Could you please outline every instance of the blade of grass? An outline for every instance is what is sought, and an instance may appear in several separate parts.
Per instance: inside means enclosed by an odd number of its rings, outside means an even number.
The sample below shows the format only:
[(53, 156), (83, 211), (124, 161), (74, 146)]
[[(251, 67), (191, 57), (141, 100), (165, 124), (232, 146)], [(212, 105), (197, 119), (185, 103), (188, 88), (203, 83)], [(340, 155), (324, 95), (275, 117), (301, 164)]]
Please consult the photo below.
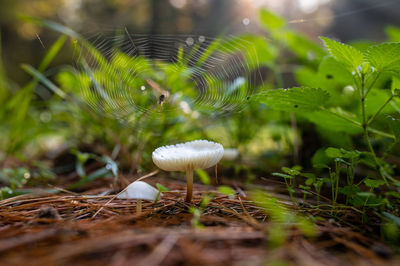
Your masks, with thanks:
[(65, 93), (60, 89), (52, 82), (48, 79), (40, 72), (31, 66), (26, 64), (23, 64), (21, 67), (28, 73), (41, 82), (45, 85), (52, 91), (63, 99), (67, 98), (66, 97), (66, 93)]
[(53, 44), (48, 51), (41, 62), (38, 68), (39, 71), (42, 72), (46, 69), (53, 60), (55, 57), (59, 52), (65, 43), (67, 39), (68, 38), (64, 35), (63, 35), (59, 37)]
[(19, 15), (20, 19), (24, 21), (33, 23), (37, 25), (46, 27), (66, 35), (72, 37), (72, 38), (81, 39), (81, 36), (77, 33), (71, 29), (58, 23), (42, 19), (35, 17), (24, 15)]

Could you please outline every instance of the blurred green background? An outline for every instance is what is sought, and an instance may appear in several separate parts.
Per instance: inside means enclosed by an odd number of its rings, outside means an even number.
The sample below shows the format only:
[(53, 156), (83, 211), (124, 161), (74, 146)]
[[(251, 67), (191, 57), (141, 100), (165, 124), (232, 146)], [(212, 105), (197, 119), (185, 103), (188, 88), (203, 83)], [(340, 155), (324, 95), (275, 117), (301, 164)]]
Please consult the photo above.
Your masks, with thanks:
[[(370, 0), (337, 1), (323, 0), (201, 0), (197, 1), (179, 0), (152, 1), (126, 0), (36, 0), (1, 1), (0, 2), (1, 65), (0, 110), (0, 161), (8, 168), (23, 162), (40, 169), (37, 162), (44, 162), (57, 174), (65, 174), (80, 168), (94, 160), (111, 172), (113, 163), (118, 162), (121, 169), (136, 173), (153, 168), (151, 153), (158, 146), (201, 138), (212, 139), (239, 150), (241, 164), (226, 163), (228, 169), (249, 179), (255, 176), (252, 170), (270, 172), (284, 165), (301, 165), (310, 169), (312, 159), (325, 148), (331, 146), (347, 149), (365, 147), (360, 138), (360, 104), (352, 84), (351, 75), (327, 55), (318, 36), (327, 36), (351, 43), (363, 51), (372, 44), (385, 40), (398, 41), (398, 29), (387, 25), (400, 25), (400, 3), (396, 1), (377, 2)], [(316, 114), (282, 112), (251, 98), (259, 93), (278, 88), (287, 88), (296, 85), (322, 88), (332, 95), (327, 105), (331, 113)], [(124, 43), (132, 44), (126, 35), (117, 46), (111, 41), (126, 34), (145, 34), (144, 42), (164, 44), (170, 38), (192, 35), (195, 39), (179, 40), (173, 50), (171, 60), (163, 62), (149, 59), (155, 57), (156, 46), (150, 49), (148, 56), (126, 54)], [(366, 114), (371, 115), (378, 110), (388, 95), (392, 77), (382, 76), (376, 84), (383, 89), (369, 94), (372, 99)], [(149, 79), (172, 94), (164, 107), (165, 112), (157, 112), (160, 96), (143, 87), (151, 88)], [(99, 96), (103, 87), (111, 94), (118, 92), (117, 106)], [(202, 71), (203, 67), (224, 54), (223, 63)], [(391, 140), (382, 138), (373, 143), (380, 150), (389, 145)], [(196, 53), (204, 57), (198, 65), (189, 59)], [(385, 123), (375, 122), (378, 129), (389, 130)], [(356, 120), (357, 127), (346, 121), (346, 115)], [(153, 112), (135, 112), (137, 106)], [(192, 100), (197, 97), (205, 100), (199, 104)], [(88, 98), (86, 92), (94, 92), (94, 98)], [(88, 175), (80, 170), (80, 175), (84, 180)], [(165, 39), (150, 39), (161, 34)], [(233, 66), (232, 73), (223, 73)], [(88, 108), (89, 101), (97, 108)], [(83, 35), (78, 38), (71, 30)], [(94, 63), (88, 65), (86, 59)], [(233, 107), (241, 107), (240, 112)]]
[[(131, 33), (160, 34), (196, 34), (208, 36), (215, 36), (221, 34), (235, 34), (247, 32), (258, 33), (262, 32), (257, 21), (257, 12), (259, 8), (267, 8), (285, 17), (297, 29), (314, 39), (319, 35), (328, 35), (344, 41), (363, 39), (379, 41), (384, 39), (383, 27), (389, 24), (400, 25), (400, 4), (396, 1), (350, 0), (202, 0), (195, 1), (181, 0), (36, 0), (0, 0), (0, 24), (3, 52), (2, 57), (7, 74), (12, 81), (22, 85), (30, 78), (20, 67), (20, 63), (38, 64), (45, 53), (41, 41), (46, 48), (57, 38), (57, 34), (20, 19), (19, 15), (27, 15), (47, 19), (58, 22), (71, 28), (89, 38), (100, 33), (110, 36), (119, 28), (127, 27)], [(71, 54), (65, 51), (52, 62), (54, 66), (72, 62)]]

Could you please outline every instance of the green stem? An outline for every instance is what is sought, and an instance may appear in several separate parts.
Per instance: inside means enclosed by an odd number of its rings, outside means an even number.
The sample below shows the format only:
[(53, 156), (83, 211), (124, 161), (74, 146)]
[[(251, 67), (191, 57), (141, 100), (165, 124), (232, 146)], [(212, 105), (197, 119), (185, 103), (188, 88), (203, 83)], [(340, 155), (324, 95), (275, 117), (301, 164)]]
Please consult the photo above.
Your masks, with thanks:
[(375, 78), (370, 85), (367, 90), (364, 96), (366, 98), (369, 93), (371, 90), (373, 86), (376, 82), (380, 75), (380, 71), (376, 76)]
[(332, 183), (333, 188), (332, 192), (333, 200), (333, 205), (336, 205), (338, 193), (339, 182), (340, 174), (340, 163), (336, 161), (335, 164), (336, 171), (335, 172), (335, 178), (336, 178), (335, 182), (335, 186), (334, 187)]
[[(345, 116), (343, 116), (337, 113), (325, 108), (321, 107), (320, 109), (324, 111), (334, 115), (351, 123), (357, 126), (358, 127), (363, 128), (361, 123), (351, 119)], [(368, 127), (368, 131), (375, 134), (379, 135), (383, 137), (387, 137), (390, 138), (395, 139), (395, 136), (391, 134), (381, 131), (371, 127)]]
[(321, 110), (322, 110), (329, 113), (334, 115), (347, 121), (359, 127), (361, 127), (361, 123), (358, 122), (347, 117), (341, 115), (328, 109), (326, 109), (322, 107), (321, 106)]
[(367, 130), (370, 132), (381, 136), (384, 137), (395, 139), (395, 136), (391, 134), (384, 132), (381, 131), (370, 127), (369, 126)]
[(185, 201), (189, 203), (190, 203), (192, 199), (193, 187), (193, 169), (191, 168), (186, 171), (187, 189), (186, 197)]
[[(368, 125), (366, 116), (365, 105), (365, 100), (366, 98), (364, 77), (362, 74), (361, 79), (361, 87), (359, 88), (360, 92), (361, 101), (362, 121), (363, 134), (368, 148), (370, 152), (373, 156), (376, 166), (379, 168), (380, 164), (377, 158), (374, 150), (371, 144), (368, 133)], [(380, 175), (387, 185), (388, 185), (386, 178), (382, 174), (380, 170), (379, 173)], [(371, 88), (373, 84), (372, 83), (369, 89)], [(377, 77), (375, 80), (376, 81)]]

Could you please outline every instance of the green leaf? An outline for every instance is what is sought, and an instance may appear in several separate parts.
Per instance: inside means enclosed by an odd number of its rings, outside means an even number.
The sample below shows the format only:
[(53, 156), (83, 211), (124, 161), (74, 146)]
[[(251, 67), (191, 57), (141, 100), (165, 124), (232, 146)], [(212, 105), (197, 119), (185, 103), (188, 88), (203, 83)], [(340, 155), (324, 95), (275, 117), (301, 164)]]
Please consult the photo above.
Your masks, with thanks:
[(400, 86), (400, 78), (394, 76), (392, 79), (392, 83), (391, 88), (392, 92), (395, 96), (396, 97), (400, 97), (400, 92), (399, 94)]
[(356, 193), (360, 191), (360, 188), (358, 186), (354, 185), (349, 185), (347, 186), (342, 187), (344, 188), (339, 188), (339, 192), (343, 194), (348, 196), (352, 196)]
[(375, 197), (375, 194), (371, 192), (357, 192), (356, 194), (361, 197)]
[(211, 184), (211, 181), (209, 176), (208, 173), (201, 169), (196, 169), (195, 171), (196, 173), (199, 177), (203, 184), (207, 185)]
[(204, 209), (208, 206), (210, 202), (213, 198), (211, 195), (206, 194), (206, 196), (205, 194), (201, 200), (200, 205), (200, 206), (203, 210)]
[(364, 52), (370, 48), (370, 47), (378, 44), (378, 42), (367, 41), (363, 40), (355, 40), (357, 41), (352, 41), (348, 44), (350, 45), (363, 53)]
[(259, 12), (259, 19), (261, 24), (265, 29), (270, 30), (274, 30), (283, 28), (286, 24), (285, 19), (273, 13), (266, 9), (260, 9)]
[(389, 120), (389, 124), (393, 133), (397, 142), (398, 141), (400, 140), (400, 119), (396, 118), (392, 116), (388, 115), (387, 118)]
[(300, 175), (307, 178), (307, 180), (312, 179), (310, 180), (314, 180), (318, 177), (314, 174), (312, 173), (301, 173)]
[(400, 29), (396, 27), (392, 26), (387, 26), (385, 29), (386, 34), (389, 36), (389, 40), (392, 42), (400, 42)]
[(380, 186), (385, 184), (386, 183), (382, 180), (366, 179), (364, 181), (365, 185), (371, 188), (376, 188)]
[(283, 172), (292, 176), (295, 176), (300, 174), (302, 173), (298, 170), (293, 168), (292, 169), (287, 167), (282, 167), (282, 170)]
[(366, 52), (365, 56), (367, 60), (376, 70), (381, 72), (385, 71), (396, 72), (400, 72), (400, 43), (385, 43), (373, 46), (369, 48)]
[(273, 176), (277, 176), (285, 178), (289, 178), (290, 179), (294, 177), (292, 176), (287, 174), (277, 173), (272, 173)]
[(302, 112), (306, 111), (311, 112), (318, 110), (329, 98), (329, 94), (321, 89), (317, 89), (304, 87), (296, 87), (289, 89), (280, 89), (268, 90), (260, 93), (256, 99), (265, 104), (273, 109), (282, 111), (295, 112)]
[(106, 162), (106, 168), (111, 171), (114, 177), (118, 177), (118, 164), (108, 156), (105, 155), (101, 157), (101, 162), (102, 160), (105, 164)]
[(328, 38), (324, 37), (319, 38), (323, 41), (329, 52), (337, 61), (342, 63), (348, 67), (349, 69), (353, 70), (359, 66), (365, 61), (361, 52), (355, 48), (349, 45), (344, 44), (340, 42), (332, 40)]
[(307, 113), (303, 113), (302, 116), (306, 117), (310, 121), (314, 123), (320, 127), (324, 129), (336, 132), (343, 132), (354, 135), (362, 132), (362, 128), (354, 123), (353, 123), (348, 120), (355, 120), (351, 117), (346, 113), (345, 113), (339, 108), (337, 109), (320, 111), (320, 112)]
[[(197, 59), (196, 66), (202, 66), (215, 50), (220, 46), (221, 42), (221, 38), (217, 38), (212, 41), (212, 42), (206, 49), (202, 54), (198, 60)], [(201, 51), (200, 48), (199, 51)]]
[(157, 182), (156, 186), (158, 190), (162, 193), (163, 192), (168, 192), (169, 190), (170, 189), (166, 187), (158, 183)]
[(299, 185), (299, 189), (300, 188), (304, 190), (303, 192), (305, 193), (308, 191), (306, 190), (311, 190), (311, 187), (309, 186)]
[(329, 166), (327, 166), (331, 163), (332, 159), (327, 156), (324, 149), (322, 148), (321, 148), (317, 150), (312, 157), (311, 161), (314, 168), (329, 168)]
[(383, 213), (385, 217), (386, 217), (392, 221), (398, 226), (400, 227), (400, 218), (390, 213), (384, 211)]
[(219, 192), (226, 195), (231, 196), (235, 195), (236, 194), (235, 190), (228, 186), (219, 186), (218, 189)]
[(57, 39), (57, 40), (50, 48), (41, 62), (39, 68), (38, 66), (38, 71), (41, 72), (43, 72), (49, 65), (53, 60), (55, 57), (59, 52), (63, 46), (67, 38), (64, 34)]
[(376, 167), (376, 163), (375, 158), (373, 154), (369, 152), (361, 152), (360, 155), (359, 159), (359, 163), (361, 163), (368, 166), (372, 168)]
[(342, 158), (343, 156), (343, 155), (340, 149), (335, 148), (331, 147), (330, 147), (326, 149), (325, 152), (326, 155), (331, 158)]
[(34, 77), (40, 81), (56, 94), (62, 98), (66, 98), (66, 94), (60, 89), (52, 82), (48, 79), (41, 73), (30, 65), (23, 64), (22, 67), (26, 72), (30, 74)]

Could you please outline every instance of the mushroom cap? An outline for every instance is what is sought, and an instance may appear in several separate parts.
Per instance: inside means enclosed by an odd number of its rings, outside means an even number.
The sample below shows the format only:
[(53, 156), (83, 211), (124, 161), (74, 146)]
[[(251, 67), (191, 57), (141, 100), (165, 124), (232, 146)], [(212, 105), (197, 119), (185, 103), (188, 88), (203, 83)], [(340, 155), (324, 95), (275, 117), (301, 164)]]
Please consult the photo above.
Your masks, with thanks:
[(122, 194), (117, 197), (117, 198), (122, 199), (139, 199), (151, 201), (155, 201), (159, 192), (158, 190), (145, 182), (141, 181), (136, 181), (132, 183), (131, 183)]
[(167, 171), (184, 171), (198, 168), (205, 169), (213, 166), (219, 162), (224, 154), (224, 150), (221, 144), (205, 140), (197, 140), (189, 142), (174, 145), (170, 145), (157, 148), (152, 154), (153, 162), (161, 169)]

